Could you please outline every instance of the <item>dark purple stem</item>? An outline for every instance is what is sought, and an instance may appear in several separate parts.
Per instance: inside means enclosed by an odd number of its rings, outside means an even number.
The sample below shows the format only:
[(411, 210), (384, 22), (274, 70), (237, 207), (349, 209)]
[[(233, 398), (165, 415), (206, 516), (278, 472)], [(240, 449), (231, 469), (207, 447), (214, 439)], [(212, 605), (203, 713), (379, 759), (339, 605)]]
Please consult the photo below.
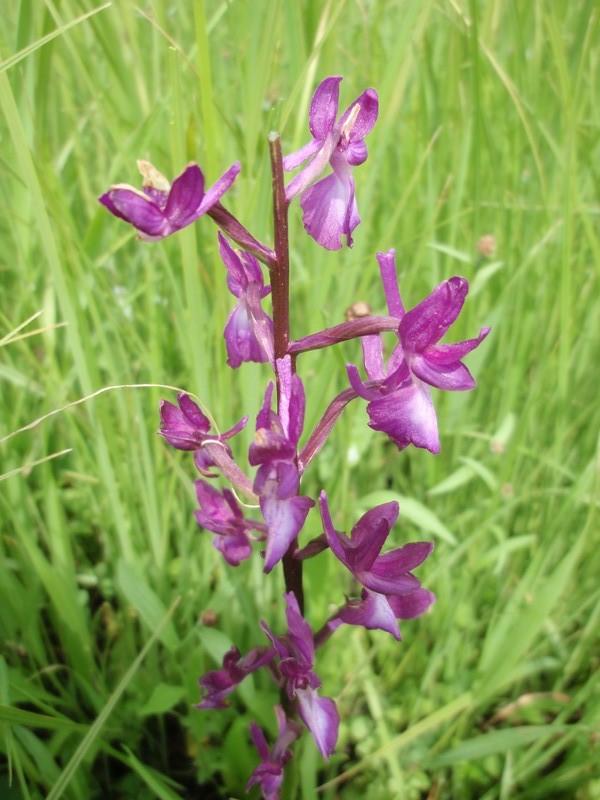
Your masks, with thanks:
[[(270, 267), (274, 336), (274, 349), (275, 359), (282, 358), (288, 353), (290, 336), (289, 301), (289, 261), (288, 202), (285, 195), (284, 173), (280, 138), (277, 133), (272, 133), (268, 136), (271, 161), (274, 221), (274, 236), (276, 263)], [(294, 558), (294, 553), (298, 548), (297, 538), (292, 541), (282, 560), (286, 591), (293, 592), (296, 597), (301, 613), (304, 613), (304, 597), (302, 577), (302, 562)], [(279, 377), (277, 378), (278, 411), (280, 395)]]
[(340, 342), (375, 334), (398, 330), (401, 320), (392, 316), (368, 316), (342, 323), (319, 332), (291, 342), (288, 349), (289, 353), (297, 354), (323, 348), (334, 345)]

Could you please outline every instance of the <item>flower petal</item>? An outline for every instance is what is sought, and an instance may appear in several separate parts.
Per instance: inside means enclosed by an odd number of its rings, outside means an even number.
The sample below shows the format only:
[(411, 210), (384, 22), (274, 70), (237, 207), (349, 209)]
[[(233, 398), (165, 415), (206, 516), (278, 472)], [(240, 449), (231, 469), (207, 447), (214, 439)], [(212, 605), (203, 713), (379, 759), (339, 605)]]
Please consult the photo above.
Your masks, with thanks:
[(450, 365), (461, 360), (470, 352), (479, 346), (491, 331), (491, 327), (486, 327), (481, 329), (478, 337), (460, 342), (447, 344), (439, 344), (426, 349), (423, 353), (431, 363), (438, 366), (445, 365)]
[(428, 388), (422, 384), (413, 383), (408, 386), (369, 403), (367, 409), (370, 418), (369, 427), (387, 434), (400, 450), (411, 444), (426, 449), (435, 454), (439, 453), (440, 449), (436, 415)]
[(424, 588), (421, 588), (408, 594), (388, 597), (389, 603), (397, 619), (410, 619), (422, 615), (436, 599), (435, 595), (431, 592)]
[(391, 580), (411, 571), (421, 565), (431, 553), (434, 548), (433, 542), (411, 542), (401, 547), (395, 549), (378, 557), (371, 568), (370, 572), (374, 575), (385, 577)]
[(390, 502), (379, 505), (367, 511), (358, 521), (352, 529), (350, 537), (353, 547), (351, 562), (353, 568), (367, 571), (371, 568), (386, 541), (392, 527), (398, 518), (399, 506), (395, 500)]
[(290, 171), (296, 168), (313, 155), (320, 149), (322, 142), (317, 139), (312, 139), (311, 141), (297, 151), (294, 152), (283, 158), (283, 167), (285, 171)]
[(310, 509), (314, 504), (313, 500), (307, 497), (297, 496), (285, 499), (279, 499), (278, 495), (279, 485), (276, 479), (270, 478), (263, 485), (260, 496), (260, 508), (267, 527), (267, 533), (264, 570), (267, 574), (283, 557), (303, 526)]
[(399, 641), (401, 637), (395, 615), (385, 595), (364, 589), (361, 600), (349, 601), (339, 613), (339, 618), (346, 624), (361, 626), (371, 630), (378, 629), (388, 632)]
[(352, 241), (351, 234), (359, 223), (360, 219), (357, 212), (354, 196), (354, 183), (351, 177), (346, 180), (341, 180), (335, 173), (328, 176), (306, 190), (302, 196), (301, 203), (303, 211), (303, 222), (306, 230), (320, 245), (329, 250), (337, 250), (342, 247), (341, 236), (346, 235), (350, 247)]
[(204, 194), (204, 175), (197, 164), (192, 163), (174, 180), (169, 193), (166, 207), (164, 212), (170, 227), (169, 233), (175, 232), (192, 223), (200, 216), (198, 210)]
[(437, 366), (431, 362), (428, 356), (423, 355), (414, 357), (411, 363), (411, 370), (419, 379), (436, 388), (453, 391), (463, 391), (475, 388), (476, 383), (466, 366), (459, 361), (449, 365), (443, 365)]
[(123, 185), (112, 188), (98, 199), (113, 214), (129, 223), (142, 233), (152, 238), (162, 238), (170, 232), (163, 212), (143, 193), (131, 187)]
[(394, 316), (400, 319), (404, 316), (405, 310), (400, 296), (395, 259), (395, 250), (391, 249), (385, 253), (381, 252), (377, 253), (377, 259), (379, 264), (382, 281), (387, 304), (390, 316)]
[(342, 116), (338, 125), (343, 130), (344, 124), (357, 104), (359, 106), (359, 110), (351, 129), (348, 133), (348, 138), (350, 142), (356, 142), (362, 140), (373, 128), (378, 118), (379, 102), (377, 93), (373, 88), (368, 88), (350, 104)]
[(198, 217), (211, 209), (228, 190), (235, 180), (241, 169), (240, 162), (234, 162), (229, 168), (215, 183), (205, 194), (197, 210)]
[(311, 102), (309, 117), (309, 127), (314, 139), (323, 140), (329, 132), (333, 130), (337, 114), (339, 99), (339, 85), (342, 79), (340, 76), (332, 76), (323, 80), (316, 89)]
[(298, 704), (298, 711), (301, 718), (310, 732), (319, 750), (324, 758), (328, 759), (334, 751), (337, 741), (340, 720), (335, 703), (332, 699), (319, 697), (316, 691), (309, 689), (297, 690)]
[(430, 295), (415, 307), (406, 313), (401, 322), (399, 328), (400, 339), (406, 352), (418, 353), (440, 340), (457, 318), (461, 310), (468, 292), (468, 281), (461, 277), (454, 277), (438, 285)]

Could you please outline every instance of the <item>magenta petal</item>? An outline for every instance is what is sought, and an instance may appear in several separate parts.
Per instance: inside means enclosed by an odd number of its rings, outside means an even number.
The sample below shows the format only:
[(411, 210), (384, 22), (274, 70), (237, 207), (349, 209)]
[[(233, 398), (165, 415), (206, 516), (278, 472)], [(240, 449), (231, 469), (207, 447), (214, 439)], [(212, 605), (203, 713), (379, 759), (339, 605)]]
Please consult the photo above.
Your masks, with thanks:
[(262, 514), (268, 529), (265, 553), (265, 562), (264, 570), (267, 574), (283, 557), (303, 526), (310, 509), (315, 503), (312, 499), (302, 496), (281, 500), (276, 497), (277, 488), (271, 480), (270, 485), (266, 485), (260, 499), (260, 505)]
[(409, 619), (417, 617), (423, 614), (436, 599), (435, 595), (431, 592), (424, 588), (421, 588), (408, 594), (388, 597), (389, 603), (397, 619)]
[(366, 144), (362, 141), (350, 142), (345, 151), (345, 157), (348, 164), (353, 167), (358, 166), (365, 162), (368, 156), (368, 152)]
[(403, 573), (399, 575), (393, 575), (389, 577), (385, 574), (385, 570), (381, 570), (381, 575), (375, 574), (375, 569), (365, 573), (359, 573), (357, 576), (365, 588), (377, 593), (387, 596), (412, 592), (421, 587), (421, 582), (413, 575), (409, 573)]
[(351, 232), (358, 224), (352, 179), (342, 180), (334, 173), (307, 189), (302, 196), (301, 203), (303, 211), (303, 222), (306, 230), (320, 245), (329, 250), (339, 250), (342, 246), (341, 237), (345, 234), (351, 243)]
[(377, 253), (377, 258), (379, 266), (387, 304), (390, 316), (394, 316), (400, 318), (404, 317), (405, 311), (399, 291), (394, 249), (391, 249), (385, 253), (381, 252)]
[(320, 144), (315, 156), (306, 167), (297, 174), (286, 188), (286, 200), (290, 202), (301, 193), (320, 176), (328, 164), (337, 144), (337, 137), (332, 133), (328, 133), (324, 140)]
[(224, 336), (228, 355), (227, 362), (230, 367), (237, 368), (244, 362), (264, 363), (268, 361), (269, 357), (257, 335), (257, 326), (256, 321), (249, 312), (248, 305), (245, 301), (242, 301), (231, 311), (224, 330)]
[(286, 618), (288, 626), (288, 635), (294, 646), (295, 651), (294, 655), (296, 659), (306, 666), (312, 667), (314, 660), (314, 650), (313, 633), (308, 623), (301, 614), (297, 598), (293, 592), (283, 594), (286, 605)]
[(397, 519), (399, 511), (399, 505), (395, 500), (387, 503), (376, 506), (365, 513), (354, 526), (351, 532), (350, 537), (353, 547), (350, 557), (351, 568), (368, 572), (375, 561), (389, 534), (392, 527)]
[(267, 760), (269, 756), (269, 752), (266, 740), (263, 732), (257, 724), (251, 721), (249, 728), (252, 740), (258, 752), (260, 759), (263, 761)]
[(330, 548), (336, 557), (349, 569), (349, 565), (347, 555), (352, 546), (349, 539), (343, 534), (339, 532), (334, 528), (330, 513), (326, 492), (323, 490), (320, 495), (319, 500), (321, 514), (326, 540)]
[(435, 364), (436, 366), (451, 365), (460, 360), (473, 350), (477, 348), (482, 341), (487, 337), (491, 330), (490, 326), (481, 329), (479, 335), (475, 338), (456, 343), (444, 344), (439, 344), (426, 349), (423, 354), (431, 364)]
[(313, 689), (297, 690), (298, 704), (298, 711), (301, 718), (310, 732), (319, 750), (324, 758), (328, 759), (334, 751), (337, 742), (339, 726), (339, 715), (334, 701), (329, 698), (321, 698)]
[(434, 387), (445, 390), (461, 391), (470, 390), (476, 387), (476, 383), (466, 366), (459, 362), (447, 365), (442, 365), (438, 366), (432, 363), (426, 355), (422, 355), (413, 357), (411, 365), (412, 372), (421, 380)]
[(395, 615), (385, 595), (370, 591), (365, 589), (362, 594), (362, 599), (357, 601), (349, 601), (339, 613), (339, 618), (345, 623), (364, 627), (371, 630), (379, 629), (388, 632), (398, 640), (401, 638)]
[(251, 543), (243, 532), (230, 533), (232, 534), (214, 536), (212, 541), (213, 545), (222, 555), (225, 560), (230, 566), (237, 567), (241, 562), (250, 558), (252, 551)]
[(377, 558), (370, 571), (373, 575), (385, 577), (393, 580), (403, 574), (411, 571), (421, 565), (431, 553), (434, 548), (433, 542), (412, 542), (393, 550), (382, 555)]
[(369, 425), (372, 429), (386, 433), (400, 450), (411, 444), (426, 449), (435, 454), (439, 453), (440, 449), (436, 415), (428, 388), (424, 385), (412, 384), (369, 403), (367, 409), (370, 419)]
[(198, 209), (204, 195), (204, 177), (197, 164), (189, 164), (183, 172), (174, 181), (171, 187), (164, 213), (173, 231), (178, 230), (190, 224), (198, 218)]
[(100, 202), (116, 215), (133, 225), (137, 230), (150, 237), (162, 237), (171, 232), (168, 228), (163, 212), (145, 195), (130, 187), (115, 187), (100, 198)]
[(296, 168), (313, 155), (320, 149), (322, 143), (317, 139), (312, 139), (307, 145), (283, 158), (283, 167), (285, 171), (290, 171)]
[(242, 168), (239, 162), (235, 162), (228, 169), (205, 194), (197, 210), (198, 217), (211, 209), (220, 199), (231, 186)]
[(180, 393), (178, 396), (178, 402), (181, 410), (185, 416), (193, 426), (204, 433), (208, 432), (210, 428), (210, 421), (203, 413), (197, 404), (192, 400), (190, 396), (185, 393)]
[(348, 137), (350, 142), (356, 142), (362, 140), (373, 128), (377, 120), (379, 107), (378, 94), (374, 89), (368, 88), (349, 105), (340, 120), (339, 127), (343, 129), (344, 124), (352, 112), (352, 111), (357, 104), (360, 109), (349, 133)]
[(383, 341), (380, 335), (366, 336), (361, 338), (361, 343), (365, 370), (370, 380), (377, 381), (382, 380), (385, 376), (383, 352)]
[(438, 285), (429, 296), (405, 315), (400, 324), (399, 331), (401, 341), (406, 352), (421, 352), (426, 348), (440, 340), (457, 318), (461, 310), (468, 292), (468, 281), (461, 277), (454, 277)]
[(309, 127), (312, 134), (315, 139), (323, 140), (334, 127), (337, 114), (339, 99), (339, 85), (342, 79), (340, 76), (332, 76), (323, 80), (316, 89), (311, 102), (309, 117)]

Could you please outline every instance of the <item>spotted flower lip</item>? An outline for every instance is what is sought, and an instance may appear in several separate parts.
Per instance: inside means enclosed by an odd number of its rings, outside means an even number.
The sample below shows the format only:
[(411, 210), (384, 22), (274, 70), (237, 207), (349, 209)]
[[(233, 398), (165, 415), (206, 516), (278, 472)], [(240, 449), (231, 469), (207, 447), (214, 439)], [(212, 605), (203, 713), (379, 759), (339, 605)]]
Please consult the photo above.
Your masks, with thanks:
[[(360, 222), (355, 195), (353, 168), (367, 160), (367, 150), (364, 139), (374, 126), (378, 115), (378, 95), (374, 89), (369, 88), (353, 101), (337, 121), (341, 76), (332, 76), (323, 80), (314, 93), (309, 111), (309, 126), (313, 139), (298, 151), (287, 156), (283, 161), (284, 169), (289, 170), (295, 169), (312, 156), (310, 163), (290, 182), (286, 190), (286, 198), (289, 202), (300, 194), (305, 229), (320, 245), (329, 250), (341, 249), (343, 235), (348, 246), (352, 246), (352, 233)], [(334, 172), (316, 183), (314, 183), (329, 163)]]
[(220, 232), (218, 238), (221, 258), (227, 270), (227, 284), (230, 291), (239, 301), (228, 317), (224, 332), (228, 357), (227, 362), (233, 369), (245, 362), (261, 363), (274, 361), (273, 324), (271, 319), (262, 308), (261, 300), (270, 294), (271, 288), (264, 285), (263, 274), (257, 259), (247, 251), (235, 251)]
[(437, 419), (431, 398), (429, 386), (445, 390), (462, 391), (473, 389), (477, 383), (461, 360), (486, 338), (491, 329), (487, 327), (481, 329), (478, 337), (453, 344), (438, 343), (459, 316), (468, 292), (468, 281), (457, 275), (441, 283), (420, 303), (406, 313), (398, 287), (394, 249), (377, 255), (388, 308), (390, 316), (398, 317), (398, 344), (392, 352), (387, 365), (384, 364), (382, 339), (378, 334), (362, 338), (364, 367), (369, 380), (363, 382), (355, 365), (347, 365), (347, 371), (352, 390), (368, 401), (369, 426), (375, 430), (385, 432), (401, 450), (411, 444), (437, 454), (440, 450)]
[(235, 162), (217, 181), (212, 187), (205, 191), (205, 179), (200, 167), (192, 161), (171, 184), (149, 161), (137, 161), (138, 168), (143, 178), (141, 191), (127, 184), (118, 184), (113, 186), (99, 198), (99, 202), (105, 206), (112, 214), (126, 221), (137, 230), (139, 238), (145, 241), (154, 241), (162, 239), (190, 225), (217, 204), (226, 191), (230, 188), (241, 169), (239, 162)]
[[(320, 507), (326, 540), (334, 555), (341, 561), (364, 588), (360, 601), (350, 601), (339, 614), (340, 619), (349, 624), (361, 625), (368, 628), (379, 628), (391, 633), (395, 638), (400, 639), (396, 618), (415, 610), (417, 615), (427, 608), (433, 595), (421, 592), (421, 584), (411, 571), (424, 562), (433, 550), (433, 542), (412, 542), (383, 554), (379, 554), (398, 516), (399, 510), (398, 502), (393, 501), (377, 506), (365, 513), (353, 527), (349, 537), (335, 529), (330, 515), (326, 492), (320, 494)], [(393, 608), (390, 599), (396, 597), (408, 597), (418, 592), (411, 605), (399, 603)]]
[(339, 717), (335, 703), (332, 699), (319, 696), (317, 692), (322, 683), (313, 670), (315, 649), (313, 633), (308, 623), (302, 615), (296, 598), (292, 591), (283, 595), (286, 603), (287, 634), (277, 638), (265, 623), (261, 621), (261, 626), (269, 638), (279, 659), (279, 667), (285, 691), (290, 699), (297, 698), (299, 715), (312, 735), (323, 757), (327, 759), (333, 753), (337, 740), (339, 725)]

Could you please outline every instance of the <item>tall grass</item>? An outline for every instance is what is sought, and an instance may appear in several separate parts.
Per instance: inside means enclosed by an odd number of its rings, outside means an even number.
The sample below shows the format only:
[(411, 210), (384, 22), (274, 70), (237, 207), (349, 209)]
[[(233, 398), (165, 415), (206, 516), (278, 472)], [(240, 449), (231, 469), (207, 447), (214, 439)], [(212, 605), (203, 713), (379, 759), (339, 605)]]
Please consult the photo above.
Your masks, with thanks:
[[(287, 152), (305, 143), (309, 97), (322, 76), (341, 73), (347, 102), (369, 85), (379, 90), (382, 116), (369, 139), (370, 158), (356, 174), (362, 222), (352, 251), (327, 254), (306, 238), (296, 208), (292, 216), (293, 332), (297, 337), (342, 320), (345, 308), (360, 298), (383, 310), (374, 252), (396, 247), (406, 302), (415, 305), (437, 282), (455, 273), (467, 276), (473, 288), (455, 338), (491, 323), (494, 333), (469, 362), (480, 383), (475, 393), (437, 398), (443, 453), (398, 452), (366, 428), (364, 407), (348, 407), (318, 465), (307, 476), (307, 491), (327, 486), (339, 527), (349, 527), (369, 504), (399, 496), (402, 513), (395, 540), (434, 537), (437, 549), (421, 576), (439, 598), (430, 615), (403, 625), (403, 644), (353, 627), (341, 630), (319, 656), (318, 673), (338, 701), (343, 723), (338, 753), (325, 768), (307, 736), (298, 748), (286, 796), (337, 798), (597, 798), (600, 794), (598, 662), (600, 614), (598, 508), (599, 225), (598, 4), (594, 1), (352, 0), (185, 3), (70, 0), (7, 3), (0, 18), (0, 297), (0, 797), (239, 797), (257, 758), (247, 737), (250, 718), (272, 730), (272, 689), (260, 676), (243, 684), (227, 713), (196, 712), (197, 676), (215, 665), (232, 641), (242, 649), (260, 642), (259, 617), (273, 623), (282, 579), (263, 580), (258, 561), (229, 573), (196, 525), (190, 464), (156, 438), (158, 400), (175, 392), (153, 387), (101, 389), (145, 384), (180, 386), (196, 394), (223, 429), (258, 407), (267, 372), (254, 364), (234, 373), (226, 369), (222, 329), (230, 306), (209, 220), (157, 245), (143, 246), (95, 200), (112, 181), (137, 182), (135, 159), (148, 158), (170, 176), (197, 159), (212, 182), (237, 158), (244, 170), (227, 200), (249, 228), (268, 241), (271, 221), (266, 135), (281, 129)], [(309, 388), (307, 431), (344, 381), (343, 363), (360, 360), (356, 344), (347, 344), (300, 360)], [(342, 577), (325, 558), (308, 563), (309, 614), (317, 624), (336, 598), (323, 589)], [(477, 255), (477, 241), (490, 233), (498, 244), (492, 259)], [(55, 409), (65, 409), (34, 426), (9, 435)], [(309, 517), (309, 532), (318, 533), (318, 517)], [(237, 442), (242, 455), (251, 429)]]

